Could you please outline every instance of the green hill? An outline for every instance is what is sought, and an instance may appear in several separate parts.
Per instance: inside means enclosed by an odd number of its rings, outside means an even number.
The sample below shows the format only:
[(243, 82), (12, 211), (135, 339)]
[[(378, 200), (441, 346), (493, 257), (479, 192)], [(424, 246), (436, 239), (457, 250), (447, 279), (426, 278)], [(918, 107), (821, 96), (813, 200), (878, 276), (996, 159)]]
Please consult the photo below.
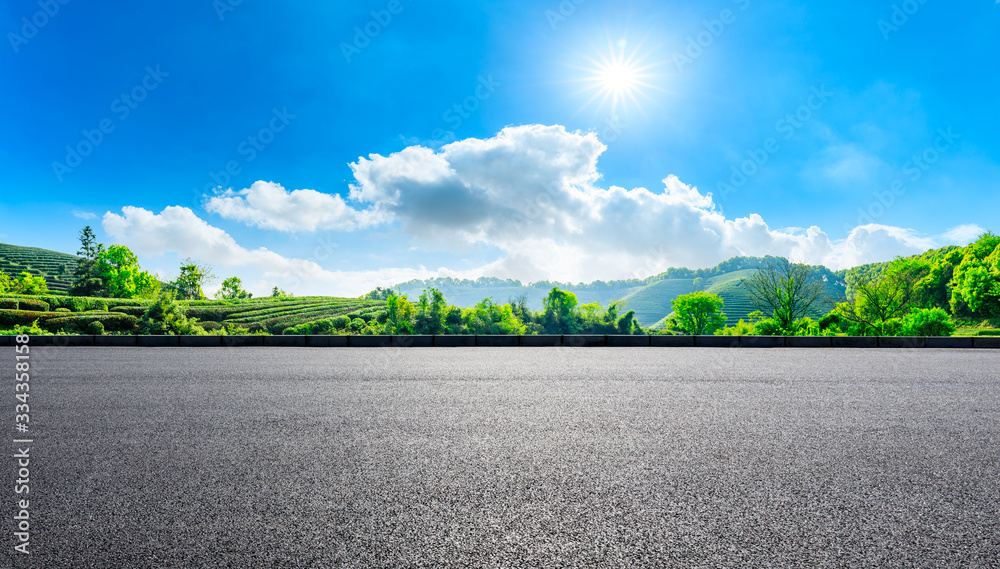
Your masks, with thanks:
[[(602, 281), (586, 284), (547, 282), (523, 284), (519, 281), (484, 278), (474, 280), (437, 279), (412, 281), (392, 287), (415, 301), (425, 288), (438, 288), (452, 305), (470, 307), (490, 296), (496, 302), (506, 302), (524, 295), (531, 310), (540, 310), (546, 295), (554, 287), (573, 292), (581, 304), (597, 302), (604, 306), (616, 301), (620, 303), (620, 313), (633, 309), (641, 326), (656, 327), (672, 312), (671, 303), (677, 296), (701, 290), (718, 294), (724, 299), (728, 325), (734, 324), (755, 310), (746, 292), (740, 283), (767, 262), (768, 258), (736, 257), (711, 268), (694, 270), (678, 268), (644, 280)], [(841, 276), (823, 267), (816, 267), (827, 284), (827, 297), (835, 300), (844, 299), (846, 287)], [(824, 301), (809, 315), (815, 318), (826, 314), (832, 306)]]
[(73, 274), (81, 257), (38, 248), (27, 247), (5, 244), (0, 244), (0, 270), (13, 277), (23, 272), (27, 272), (35, 276), (42, 276), (46, 281), (50, 290), (65, 293), (71, 287), (73, 280)]

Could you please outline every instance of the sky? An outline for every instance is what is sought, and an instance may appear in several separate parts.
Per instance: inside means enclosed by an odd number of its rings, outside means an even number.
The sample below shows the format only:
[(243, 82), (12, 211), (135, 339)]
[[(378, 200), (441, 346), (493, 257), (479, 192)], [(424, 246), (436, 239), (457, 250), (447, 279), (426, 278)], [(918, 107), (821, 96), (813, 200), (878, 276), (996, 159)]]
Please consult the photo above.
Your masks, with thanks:
[(128, 245), (148, 270), (172, 279), (185, 257), (210, 265), (220, 280), (236, 274), (256, 296), (278, 286), (293, 293), (350, 296), (417, 278), (479, 276), (569, 282), (649, 277), (673, 266), (708, 267), (737, 255), (776, 255), (837, 269), (970, 241), (996, 224), (1000, 203), (1000, 115), (997, 111), (1000, 5), (988, 0), (954, 3), (935, 0), (821, 2), (781, 0), (649, 1), (546, 0), (452, 1), (389, 0), (268, 2), (257, 0), (183, 0), (161, 3), (8, 0), (0, 6), (0, 98), (5, 134), (0, 141), (0, 242), (75, 253), (81, 227), (92, 225), (102, 243)]

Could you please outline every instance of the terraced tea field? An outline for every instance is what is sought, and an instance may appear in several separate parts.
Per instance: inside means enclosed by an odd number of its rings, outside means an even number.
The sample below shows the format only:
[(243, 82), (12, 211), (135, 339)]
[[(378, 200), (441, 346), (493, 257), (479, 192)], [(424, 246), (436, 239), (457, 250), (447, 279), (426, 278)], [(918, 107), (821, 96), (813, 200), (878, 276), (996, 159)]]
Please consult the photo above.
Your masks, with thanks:
[(81, 257), (38, 248), (24, 247), (5, 244), (0, 244), (0, 270), (13, 277), (23, 272), (27, 272), (35, 276), (42, 276), (46, 280), (49, 290), (66, 293), (72, 285), (74, 272)]
[[(287, 328), (346, 315), (351, 320), (359, 318), (367, 322), (377, 319), (384, 310), (385, 302), (347, 298), (325, 297), (302, 297), (281, 299), (264, 298), (238, 302), (212, 300), (179, 302), (188, 318), (195, 318), (207, 332), (221, 331), (229, 325), (253, 332), (280, 334)], [(101, 322), (108, 332), (131, 332), (152, 301), (58, 296), (51, 295), (35, 297), (0, 296), (0, 329), (8, 329), (18, 325), (29, 325), (36, 321), (41, 327), (53, 332), (82, 332), (93, 322)]]

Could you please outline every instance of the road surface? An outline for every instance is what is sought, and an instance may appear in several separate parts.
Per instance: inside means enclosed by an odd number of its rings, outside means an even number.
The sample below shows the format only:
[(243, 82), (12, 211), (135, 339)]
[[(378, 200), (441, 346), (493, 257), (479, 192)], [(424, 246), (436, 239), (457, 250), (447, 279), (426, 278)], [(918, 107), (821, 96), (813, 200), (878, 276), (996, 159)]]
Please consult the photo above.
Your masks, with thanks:
[[(14, 552), (17, 464), (13, 381), (2, 382), (5, 428), (11, 448), (0, 484), (5, 525), (0, 567), (74, 568), (459, 567), (997, 567), (1000, 561), (1000, 350), (769, 350), (614, 348), (331, 349), (266, 348), (37, 348), (31, 352), (30, 556)], [(14, 349), (3, 349), (0, 364), (14, 370)]]

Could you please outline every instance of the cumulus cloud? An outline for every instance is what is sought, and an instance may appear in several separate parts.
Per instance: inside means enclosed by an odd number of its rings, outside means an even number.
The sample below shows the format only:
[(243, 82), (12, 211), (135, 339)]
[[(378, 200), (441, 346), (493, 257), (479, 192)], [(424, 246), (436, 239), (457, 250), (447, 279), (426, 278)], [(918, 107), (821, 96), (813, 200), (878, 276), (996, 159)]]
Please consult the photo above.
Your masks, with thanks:
[(196, 258), (216, 267), (250, 269), (256, 272), (257, 294), (268, 292), (270, 287), (277, 284), (297, 294), (317, 294), (358, 296), (378, 286), (389, 286), (415, 279), (425, 279), (437, 277), (474, 278), (482, 275), (480, 271), (457, 272), (444, 269), (430, 270), (423, 267), (413, 268), (389, 268), (361, 271), (331, 271), (323, 268), (316, 260), (322, 261), (328, 253), (321, 246), (312, 252), (313, 260), (286, 257), (262, 247), (251, 250), (240, 246), (233, 237), (223, 230), (207, 223), (188, 208), (176, 206), (168, 207), (158, 214), (142, 208), (126, 206), (119, 215), (108, 211), (103, 217), (102, 226), (106, 234), (118, 242), (126, 244), (140, 256), (156, 257), (168, 253), (176, 253), (181, 257)]
[[(833, 240), (820, 228), (774, 229), (758, 214), (729, 220), (716, 206), (711, 195), (672, 176), (665, 177), (662, 189), (603, 187), (597, 161), (606, 148), (593, 133), (570, 132), (560, 126), (530, 125), (506, 128), (490, 139), (465, 139), (435, 150), (415, 145), (388, 156), (373, 154), (349, 164), (355, 176), (347, 199), (310, 190), (288, 191), (273, 182), (259, 182), (241, 191), (230, 190), (207, 201), (207, 209), (226, 218), (281, 231), (352, 230), (386, 224), (411, 237), (416, 247), (435, 248), (446, 242), (463, 247), (479, 244), (501, 249), (500, 259), (476, 271), (483, 275), (532, 280), (590, 281), (595, 279), (644, 278), (674, 266), (705, 267), (739, 255), (774, 255), (837, 269), (919, 252), (941, 244), (968, 242), (980, 230), (975, 227), (959, 227), (942, 236), (926, 236), (907, 229), (872, 224), (855, 228), (845, 239)], [(149, 252), (168, 243), (203, 259), (209, 253), (220, 263), (233, 257), (243, 264), (314, 275), (333, 283), (344, 274), (324, 271), (317, 263), (279, 258), (268, 250), (248, 251), (237, 246), (230, 236), (206, 223), (184, 208), (168, 208), (158, 215), (128, 207), (123, 216), (105, 215), (105, 230), (127, 234)], [(195, 228), (173, 234), (172, 228)]]
[(367, 227), (379, 221), (379, 214), (374, 211), (359, 211), (349, 207), (339, 195), (333, 195), (307, 189), (289, 191), (274, 182), (258, 181), (249, 188), (237, 191), (229, 189), (207, 200), (205, 204), (206, 209), (225, 218), (240, 221), (263, 228), (289, 232), (325, 230), (354, 230)]

